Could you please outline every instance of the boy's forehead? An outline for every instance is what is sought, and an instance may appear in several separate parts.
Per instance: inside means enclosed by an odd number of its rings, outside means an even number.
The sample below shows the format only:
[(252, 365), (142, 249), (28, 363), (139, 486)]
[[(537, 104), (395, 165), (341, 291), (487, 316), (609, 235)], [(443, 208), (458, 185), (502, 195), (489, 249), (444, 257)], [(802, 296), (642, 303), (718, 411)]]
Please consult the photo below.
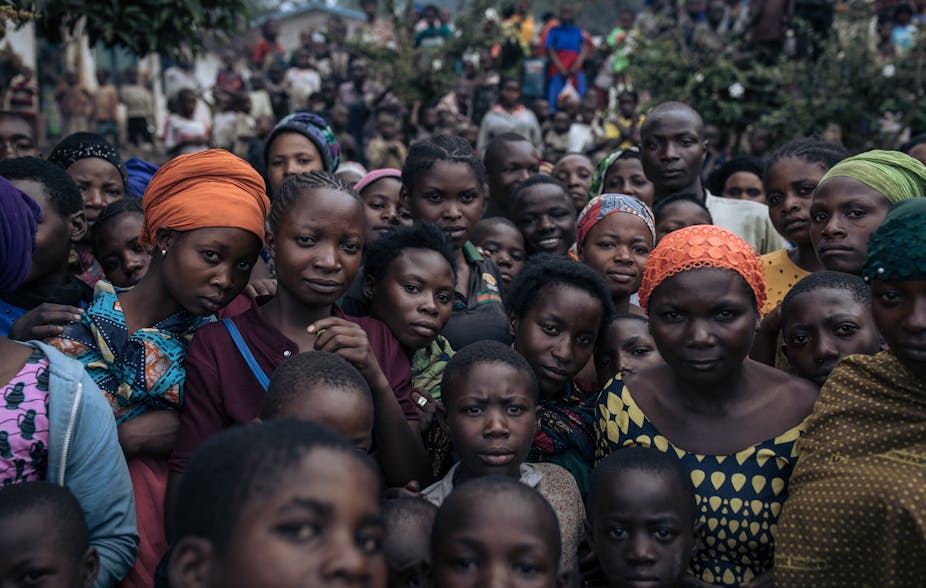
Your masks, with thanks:
[(12, 117), (0, 117), (0, 138), (24, 136), (34, 140), (34, 132), (32, 128), (26, 121)]

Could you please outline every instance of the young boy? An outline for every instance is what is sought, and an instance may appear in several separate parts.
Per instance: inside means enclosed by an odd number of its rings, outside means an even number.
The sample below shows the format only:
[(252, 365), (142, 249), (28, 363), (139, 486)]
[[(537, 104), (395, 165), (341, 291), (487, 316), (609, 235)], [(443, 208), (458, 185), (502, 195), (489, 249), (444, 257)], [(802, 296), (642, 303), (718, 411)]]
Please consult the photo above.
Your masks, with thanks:
[(587, 503), (589, 540), (610, 588), (626, 588), (643, 584), (657, 588), (680, 588), (698, 539), (700, 527), (694, 489), (687, 470), (673, 457), (648, 447), (629, 447), (615, 452), (602, 460), (592, 473)]
[(484, 154), (484, 162), (489, 190), (489, 202), (483, 218), (502, 216), (511, 218), (510, 197), (516, 185), (530, 176), (539, 173), (540, 157), (531, 142), (524, 137), (515, 133), (503, 133), (490, 142)]
[(42, 339), (59, 334), (64, 324), (80, 319), (80, 309), (91, 301), (94, 292), (88, 286), (67, 271), (71, 245), (79, 241), (88, 230), (80, 190), (67, 172), (52, 163), (34, 158), (21, 158), (16, 160), (0, 161), (0, 175), (34, 199), (42, 209), (32, 258), (28, 275), (20, 288), (0, 299), (0, 336), (9, 336), (18, 340)]
[(370, 449), (372, 442), (373, 414), (373, 403), (371, 391), (366, 381), (358, 371), (344, 359), (332, 353), (316, 351), (298, 354), (285, 361), (273, 373), (261, 408), (260, 419), (265, 420), (287, 418), (320, 423), (339, 433), (361, 453), (366, 454)]
[(712, 216), (703, 203), (693, 193), (682, 193), (672, 195), (660, 201), (653, 206), (653, 211), (655, 222), (657, 243), (666, 235), (674, 231), (691, 226), (702, 224), (713, 224)]
[(619, 374), (634, 373), (648, 367), (662, 363), (662, 358), (649, 331), (649, 320), (641, 315), (627, 313), (617, 315), (599, 339), (595, 347), (594, 360), (599, 389), (604, 388), (608, 381)]
[(524, 238), (513, 222), (503, 217), (494, 217), (480, 220), (476, 225), (471, 235), (471, 241), (484, 252), (486, 256), (496, 263), (499, 268), (502, 280), (502, 289), (504, 293), (524, 265), (526, 257)]
[(585, 517), (580, 494), (573, 478), (565, 469), (550, 463), (525, 464), (537, 427), (536, 407), (539, 391), (533, 371), (525, 359), (509, 347), (498, 342), (485, 340), (464, 347), (450, 361), (445, 371), (442, 386), (442, 397), (447, 413), (446, 419), (454, 450), (461, 460), (443, 478), (423, 491), (424, 497), (439, 507), (456, 485), (470, 479), (496, 475), (507, 476), (535, 489), (551, 504), (557, 515), (562, 536), (561, 570), (567, 577), (577, 572), (577, 548), (581, 527)]
[(9, 586), (51, 585), (62, 588), (91, 588), (99, 571), (99, 556), (96, 549), (89, 544), (87, 525), (79, 502), (66, 488), (47, 482), (34, 482), (26, 484), (14, 484), (0, 491), (0, 585)]
[(384, 501), (382, 507), (386, 533), (384, 540), (384, 554), (388, 571), (388, 588), (414, 588), (426, 585), (431, 563), (430, 540), (437, 509), (433, 504), (419, 498), (401, 497)]
[(825, 271), (814, 273), (802, 279), (786, 295), (781, 306), (782, 351), (790, 363), (794, 373), (821, 386), (842, 358), (854, 354), (875, 355), (881, 348), (880, 334), (871, 313), (871, 290), (863, 279), (854, 275), (840, 272)]
[(36, 139), (34, 127), (28, 120), (16, 113), (7, 111), (0, 111), (0, 160), (16, 159), (22, 157), (40, 157), (40, 153), (36, 145)]
[(550, 588), (567, 585), (557, 571), (562, 568), (560, 560), (561, 542), (556, 513), (537, 491), (508, 477), (494, 475), (467, 481), (455, 489), (438, 511), (431, 539), (431, 549), (433, 564), (433, 585), (440, 588), (493, 586)]

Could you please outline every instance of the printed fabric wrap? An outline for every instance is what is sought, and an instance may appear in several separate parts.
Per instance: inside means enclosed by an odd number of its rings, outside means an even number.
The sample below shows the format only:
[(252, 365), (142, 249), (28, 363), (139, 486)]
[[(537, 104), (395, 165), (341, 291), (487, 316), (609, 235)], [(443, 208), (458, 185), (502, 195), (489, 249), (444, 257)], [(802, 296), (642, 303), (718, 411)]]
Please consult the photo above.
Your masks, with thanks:
[(602, 220), (612, 214), (619, 213), (629, 214), (640, 218), (646, 225), (652, 236), (655, 245), (655, 222), (653, 214), (649, 207), (634, 197), (627, 195), (609, 193), (594, 197), (583, 209), (577, 218), (576, 231), (576, 244), (577, 252), (581, 252), (586, 238), (592, 228)]

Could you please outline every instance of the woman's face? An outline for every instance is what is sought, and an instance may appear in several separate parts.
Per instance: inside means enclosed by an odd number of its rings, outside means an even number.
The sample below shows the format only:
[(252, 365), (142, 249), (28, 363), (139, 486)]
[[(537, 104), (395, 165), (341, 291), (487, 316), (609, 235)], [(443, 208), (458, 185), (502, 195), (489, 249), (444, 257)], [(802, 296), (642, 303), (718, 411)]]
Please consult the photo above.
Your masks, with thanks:
[(475, 173), (466, 163), (436, 161), (431, 168), (418, 180), (410, 192), (406, 186), (403, 190), (403, 199), (413, 218), (432, 223), (440, 227), (452, 242), (454, 250), (460, 250), (469, 238), (470, 233), (483, 214), (485, 203), (484, 193)]
[(926, 377), (926, 280), (911, 281), (890, 281), (872, 280), (872, 311), (875, 321), (890, 349), (904, 365), (921, 378)]
[(193, 315), (206, 316), (213, 314), (231, 302), (246, 286), (262, 245), (256, 234), (239, 228), (225, 227), (210, 227), (183, 232), (159, 231), (157, 247), (162, 251), (159, 268), (168, 291), (177, 303)]
[(267, 166), (267, 172), (271, 193), (276, 193), (283, 181), (290, 176), (311, 171), (324, 171), (324, 162), (315, 144), (303, 134), (294, 132), (283, 132), (275, 137), (268, 151)]
[(588, 191), (594, 172), (594, 168), (590, 160), (585, 155), (573, 154), (565, 156), (558, 161), (553, 171), (554, 177), (567, 185), (577, 213), (581, 211), (588, 202)]
[(118, 169), (107, 160), (95, 157), (88, 157), (77, 161), (67, 167), (67, 172), (79, 187), (83, 199), (85, 214), (89, 228), (93, 227), (99, 214), (105, 206), (125, 197), (125, 187)]
[(334, 304), (348, 289), (356, 276), (361, 264), (365, 231), (365, 218), (360, 202), (349, 194), (335, 190), (316, 188), (301, 193), (284, 214), (275, 230), (268, 234), (268, 246), (273, 256), (278, 282), (278, 295), (284, 292), (308, 308), (320, 308)]
[(722, 382), (739, 370), (751, 348), (759, 323), (754, 293), (742, 277), (735, 271), (717, 268), (685, 270), (666, 279), (655, 288), (651, 295), (648, 308), (651, 333), (661, 355), (679, 379), (699, 386), (712, 385)]
[(884, 195), (853, 178), (837, 176), (829, 179), (815, 191), (810, 209), (811, 223), (811, 239), (817, 255), (827, 270), (858, 274), (867, 257), (867, 244), (870, 236), (884, 220), (891, 205)]
[(644, 221), (633, 214), (615, 213), (609, 215), (593, 226), (585, 238), (580, 255), (582, 261), (604, 278), (613, 299), (619, 299), (629, 297), (639, 289), (642, 281), (643, 269), (653, 246), (653, 235)]
[(150, 248), (141, 245), (139, 241), (144, 219), (141, 214), (125, 213), (100, 226), (94, 234), (94, 255), (102, 267), (107, 280), (116, 286), (125, 288), (133, 286), (147, 273), (152, 253)]
[(616, 160), (606, 172), (602, 193), (610, 193), (625, 194), (636, 198), (648, 206), (653, 206), (655, 195), (654, 185), (645, 176), (641, 161), (635, 158), (627, 158)]

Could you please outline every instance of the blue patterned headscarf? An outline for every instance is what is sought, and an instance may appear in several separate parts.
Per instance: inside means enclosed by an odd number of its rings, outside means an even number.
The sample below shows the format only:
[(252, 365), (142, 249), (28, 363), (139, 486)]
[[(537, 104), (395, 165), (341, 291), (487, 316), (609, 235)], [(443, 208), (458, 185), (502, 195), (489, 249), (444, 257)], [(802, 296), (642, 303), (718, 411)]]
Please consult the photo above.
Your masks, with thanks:
[(42, 211), (36, 202), (5, 179), (0, 177), (0, 241), (0, 289), (0, 293), (11, 292), (19, 286), (28, 274), (35, 242), (38, 221)]
[(302, 111), (289, 114), (278, 122), (266, 139), (264, 149), (264, 161), (269, 163), (269, 153), (270, 147), (276, 137), (285, 132), (295, 132), (303, 135), (311, 141), (317, 148), (323, 161), (324, 171), (335, 174), (340, 162), (340, 149), (335, 136), (325, 119), (314, 113)]
[(603, 194), (592, 199), (579, 214), (576, 226), (576, 238), (577, 250), (581, 252), (583, 244), (590, 230), (601, 220), (614, 213), (624, 213), (636, 216), (644, 222), (652, 234), (655, 244), (655, 223), (653, 215), (649, 207), (634, 197), (621, 194)]

